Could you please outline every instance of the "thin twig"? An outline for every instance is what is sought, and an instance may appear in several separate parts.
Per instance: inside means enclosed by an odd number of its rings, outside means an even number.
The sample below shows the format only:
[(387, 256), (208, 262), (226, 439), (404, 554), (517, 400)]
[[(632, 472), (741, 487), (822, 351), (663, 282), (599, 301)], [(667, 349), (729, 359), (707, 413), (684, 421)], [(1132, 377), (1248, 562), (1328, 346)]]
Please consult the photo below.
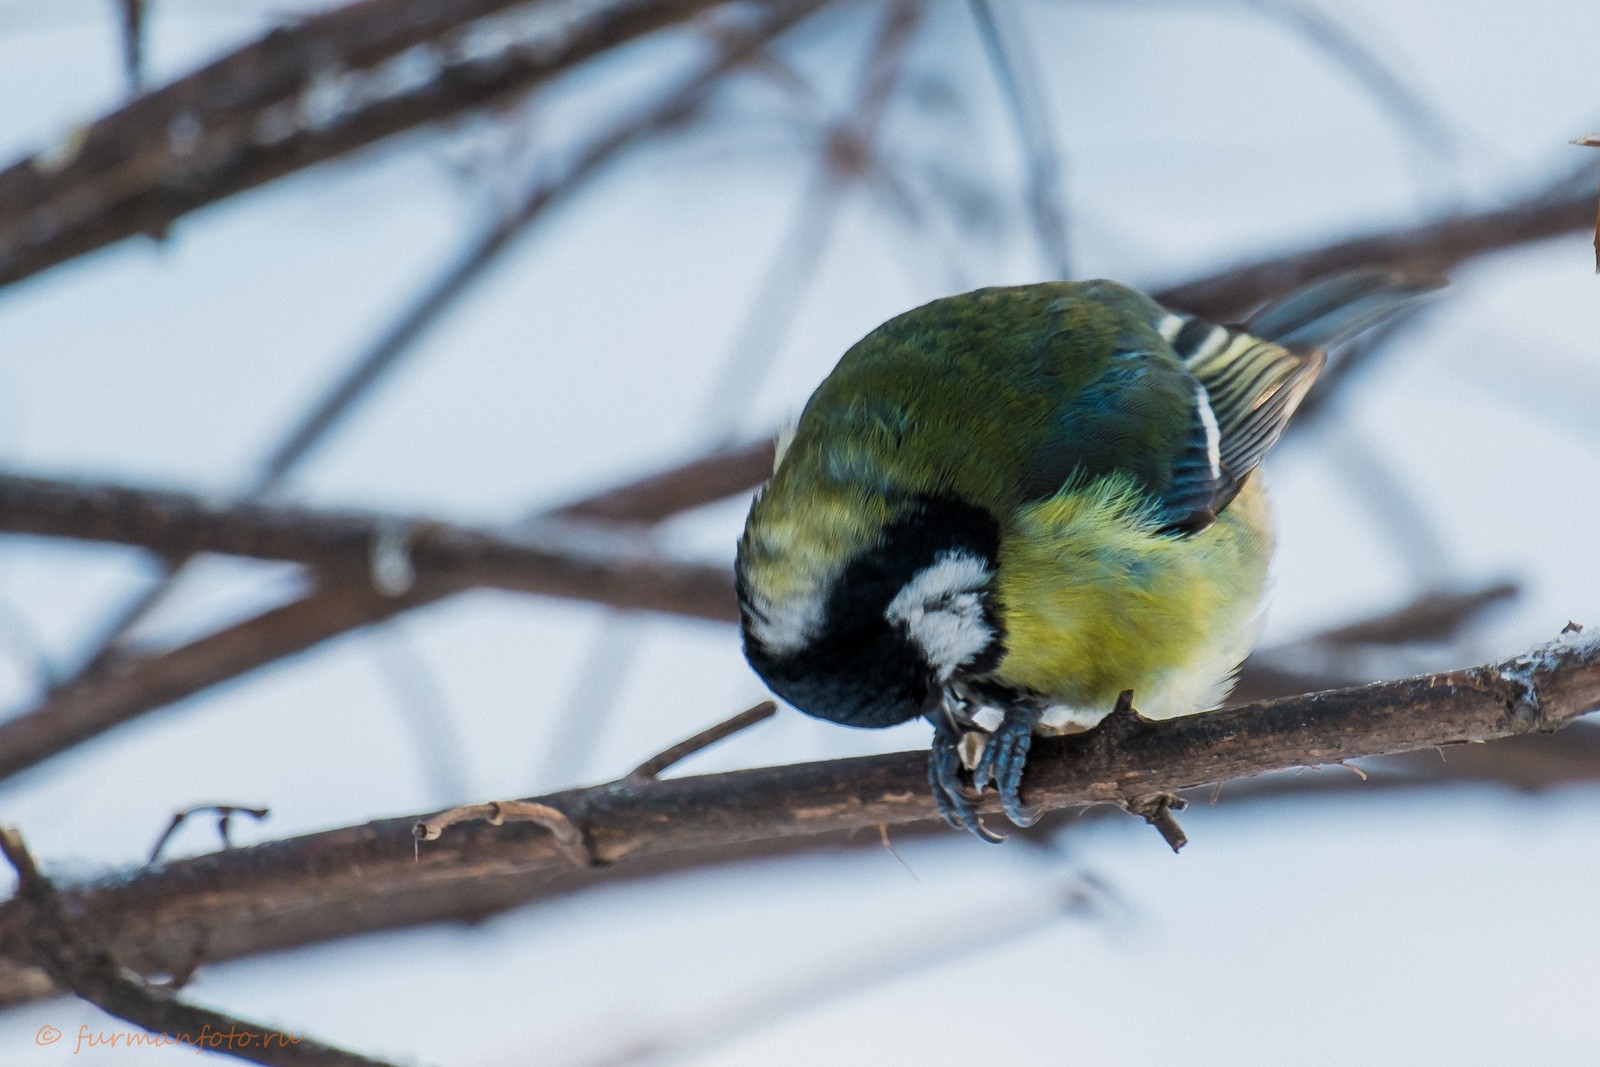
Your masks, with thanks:
[(190, 807), (176, 812), (163, 832), (152, 847), (148, 863), (153, 864), (158, 862), (167, 844), (189, 817), (202, 812), (216, 814), (218, 818), (217, 829), (223, 849), (231, 848), (230, 827), (231, 816), (239, 813), (248, 814), (259, 822), (270, 816), (270, 809), (263, 807), (254, 807), (231, 804), (205, 804)]
[(710, 388), (700, 419), (728, 432), (754, 398), (792, 326), (838, 222), (847, 191), (871, 173), (880, 128), (902, 76), (905, 54), (926, 9), (918, 0), (893, 0), (868, 54), (850, 108), (823, 136), (820, 158), (737, 333), (719, 375)]
[(1159, 832), (1174, 853), (1178, 853), (1189, 840), (1172, 813), (1187, 807), (1187, 801), (1170, 793), (1159, 793), (1128, 802), (1128, 810), (1140, 816)]
[(579, 867), (594, 866), (595, 859), (582, 831), (566, 813), (548, 804), (528, 801), (493, 801), (460, 806), (417, 821), (412, 829), (416, 841), (437, 841), (449, 827), (468, 821), (484, 820), (494, 827), (510, 823), (534, 823), (549, 830), (558, 847), (573, 865)]
[(123, 69), (129, 95), (136, 95), (143, 89), (145, 32), (148, 13), (147, 0), (118, 0), (119, 29), (122, 48)]
[[(1600, 274), (1600, 199), (1597, 199), (1594, 244), (1596, 252), (1596, 272)], [(1588, 135), (1575, 139), (1572, 143), (1580, 146), (1600, 148), (1600, 137), (1593, 135)]]
[(609, 1052), (584, 1061), (587, 1067), (617, 1067), (637, 1063), (672, 1063), (691, 1055), (701, 1057), (741, 1037), (773, 1027), (784, 1020), (833, 1002), (850, 999), (880, 984), (925, 970), (991, 953), (1068, 917), (1093, 912), (1098, 898), (1077, 878), (1057, 878), (1025, 899), (986, 907), (969, 915), (953, 917), (891, 943), (856, 946), (830, 966), (782, 978), (767, 989), (744, 990), (733, 1002), (633, 1037)]
[(729, 737), (773, 716), (777, 710), (777, 703), (768, 699), (669, 748), (640, 764), (625, 777), (632, 781), (654, 780), (664, 771), (679, 762)]
[[(1066, 216), (1062, 202), (1062, 170), (1043, 87), (1021, 35), (1002, 25), (992, 0), (970, 0), (970, 6), (985, 52), (993, 69), (1027, 158), (1027, 203), (1042, 253), (1055, 278), (1063, 280), (1071, 277)], [(1011, 17), (1019, 14), (1007, 4)]]

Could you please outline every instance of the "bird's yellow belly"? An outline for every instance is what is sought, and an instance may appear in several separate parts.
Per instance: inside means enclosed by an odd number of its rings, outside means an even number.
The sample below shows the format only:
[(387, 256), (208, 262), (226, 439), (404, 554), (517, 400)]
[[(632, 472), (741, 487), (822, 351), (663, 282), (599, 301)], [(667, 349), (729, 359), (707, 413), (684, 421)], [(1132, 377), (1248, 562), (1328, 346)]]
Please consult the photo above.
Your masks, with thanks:
[(1269, 511), (1259, 470), (1213, 525), (1191, 537), (1160, 536), (1139, 510), (1139, 496), (1124, 483), (1109, 478), (1025, 508), (1001, 542), (998, 593), (1007, 649), (993, 675), (999, 682), (1037, 692), (1051, 702), (1039, 727), (1044, 733), (1089, 729), (1110, 713), (1120, 692), (1131, 688), (1138, 711), (1154, 719), (1212, 709), (1228, 695), (1236, 669), (1256, 640), (1272, 542)]

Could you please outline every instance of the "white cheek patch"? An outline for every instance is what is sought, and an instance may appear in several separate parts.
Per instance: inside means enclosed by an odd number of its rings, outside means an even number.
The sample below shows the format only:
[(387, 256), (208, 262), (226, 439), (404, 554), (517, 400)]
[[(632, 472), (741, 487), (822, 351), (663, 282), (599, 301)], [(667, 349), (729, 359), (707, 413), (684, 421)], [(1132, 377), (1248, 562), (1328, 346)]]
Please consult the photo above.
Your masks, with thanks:
[(958, 667), (984, 651), (994, 639), (994, 631), (985, 618), (982, 590), (993, 576), (986, 561), (977, 556), (953, 551), (941, 554), (934, 563), (917, 573), (888, 605), (884, 616), (890, 623), (900, 625), (921, 649), (928, 664), (933, 667), (941, 681), (948, 681)]
[(820, 592), (775, 603), (763, 598), (753, 598), (747, 620), (747, 628), (751, 636), (770, 653), (781, 656), (798, 651), (808, 645), (821, 627), (825, 610), (825, 598)]

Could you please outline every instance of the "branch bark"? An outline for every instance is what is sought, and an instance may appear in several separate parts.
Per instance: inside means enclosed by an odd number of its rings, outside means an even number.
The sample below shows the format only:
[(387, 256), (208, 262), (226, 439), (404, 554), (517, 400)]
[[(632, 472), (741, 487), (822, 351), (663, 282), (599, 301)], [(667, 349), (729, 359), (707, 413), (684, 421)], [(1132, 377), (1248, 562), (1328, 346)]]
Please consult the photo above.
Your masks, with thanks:
[[(352, 581), (330, 583), (295, 601), (164, 653), (120, 662), (57, 691), (38, 707), (0, 724), (0, 781), (133, 719), (345, 633), (438, 600), (468, 588), (455, 581), (422, 578), (405, 594), (391, 596), (374, 588), (369, 576)], [(705, 458), (552, 511), (553, 519), (589, 514), (618, 523), (659, 521), (678, 509), (687, 509), (719, 499), (732, 471), (749, 471), (753, 462), (770, 471), (771, 443), (764, 442)], [(732, 579), (724, 573), (716, 579), (726, 585)], [(723, 602), (732, 605), (730, 591)]]
[[(88, 885), (63, 888), (77, 923), (128, 966), (150, 973), (181, 969), (188, 964), (440, 919), (476, 917), (527, 900), (671, 865), (713, 862), (829, 835), (936, 819), (922, 751), (657, 781), (629, 780), (532, 799), (566, 815), (580, 831), (598, 867), (576, 868), (550, 832), (534, 825), (460, 825), (417, 853), (411, 816), (187, 859)], [(1030, 755), (1026, 800), (1041, 810), (1096, 803), (1136, 807), (1150, 797), (1277, 770), (1514, 736), (1536, 753), (1546, 733), (1600, 706), (1600, 638), (1574, 634), (1504, 663), (1345, 690), (1325, 692), (1155, 723), (1124, 719), (1080, 737), (1037, 741)], [(0, 953), (13, 967), (0, 975), (0, 992), (39, 990), (40, 978), (26, 969), (26, 910), (12, 900), (0, 906)], [(1489, 748), (1471, 744), (1457, 751), (1468, 763)]]
[(16, 903), (28, 910), (32, 958), (56, 983), (110, 1014), (139, 1026), (161, 1041), (152, 1044), (187, 1044), (198, 1050), (221, 1051), (244, 1060), (273, 1067), (389, 1067), (384, 1063), (299, 1035), (292, 1035), (181, 1001), (170, 994), (124, 972), (113, 956), (91, 941), (85, 941), (66, 909), (55, 886), (41, 874), (19, 833), (0, 828), (0, 850), (19, 875)]
[(726, 567), (665, 559), (639, 539), (593, 523), (544, 521), (520, 538), (424, 518), (324, 511), (251, 503), (219, 508), (194, 495), (105, 484), (64, 482), (0, 474), (0, 531), (109, 542), (145, 548), (162, 556), (182, 558), (205, 552), (302, 563), (333, 579), (367, 580), (382, 591), (403, 594), (419, 579), (463, 587), (482, 586), (587, 600), (625, 609), (659, 611), (719, 621), (736, 621), (731, 577)]

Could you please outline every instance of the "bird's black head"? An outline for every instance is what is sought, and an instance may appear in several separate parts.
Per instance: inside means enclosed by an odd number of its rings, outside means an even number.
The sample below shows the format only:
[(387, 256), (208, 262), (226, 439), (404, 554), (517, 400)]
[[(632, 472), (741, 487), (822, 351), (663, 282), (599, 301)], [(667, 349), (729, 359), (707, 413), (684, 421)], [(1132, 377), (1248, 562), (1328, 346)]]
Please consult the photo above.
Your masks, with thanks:
[(747, 586), (742, 565), (739, 595), (746, 659), (777, 695), (810, 715), (848, 725), (877, 728), (896, 725), (921, 715), (930, 694), (957, 672), (982, 674), (998, 662), (1002, 638), (991, 595), (999, 545), (999, 527), (990, 512), (947, 496), (918, 498), (882, 531), (880, 541), (852, 556), (819, 602), (796, 611), (794, 605), (767, 604)]

